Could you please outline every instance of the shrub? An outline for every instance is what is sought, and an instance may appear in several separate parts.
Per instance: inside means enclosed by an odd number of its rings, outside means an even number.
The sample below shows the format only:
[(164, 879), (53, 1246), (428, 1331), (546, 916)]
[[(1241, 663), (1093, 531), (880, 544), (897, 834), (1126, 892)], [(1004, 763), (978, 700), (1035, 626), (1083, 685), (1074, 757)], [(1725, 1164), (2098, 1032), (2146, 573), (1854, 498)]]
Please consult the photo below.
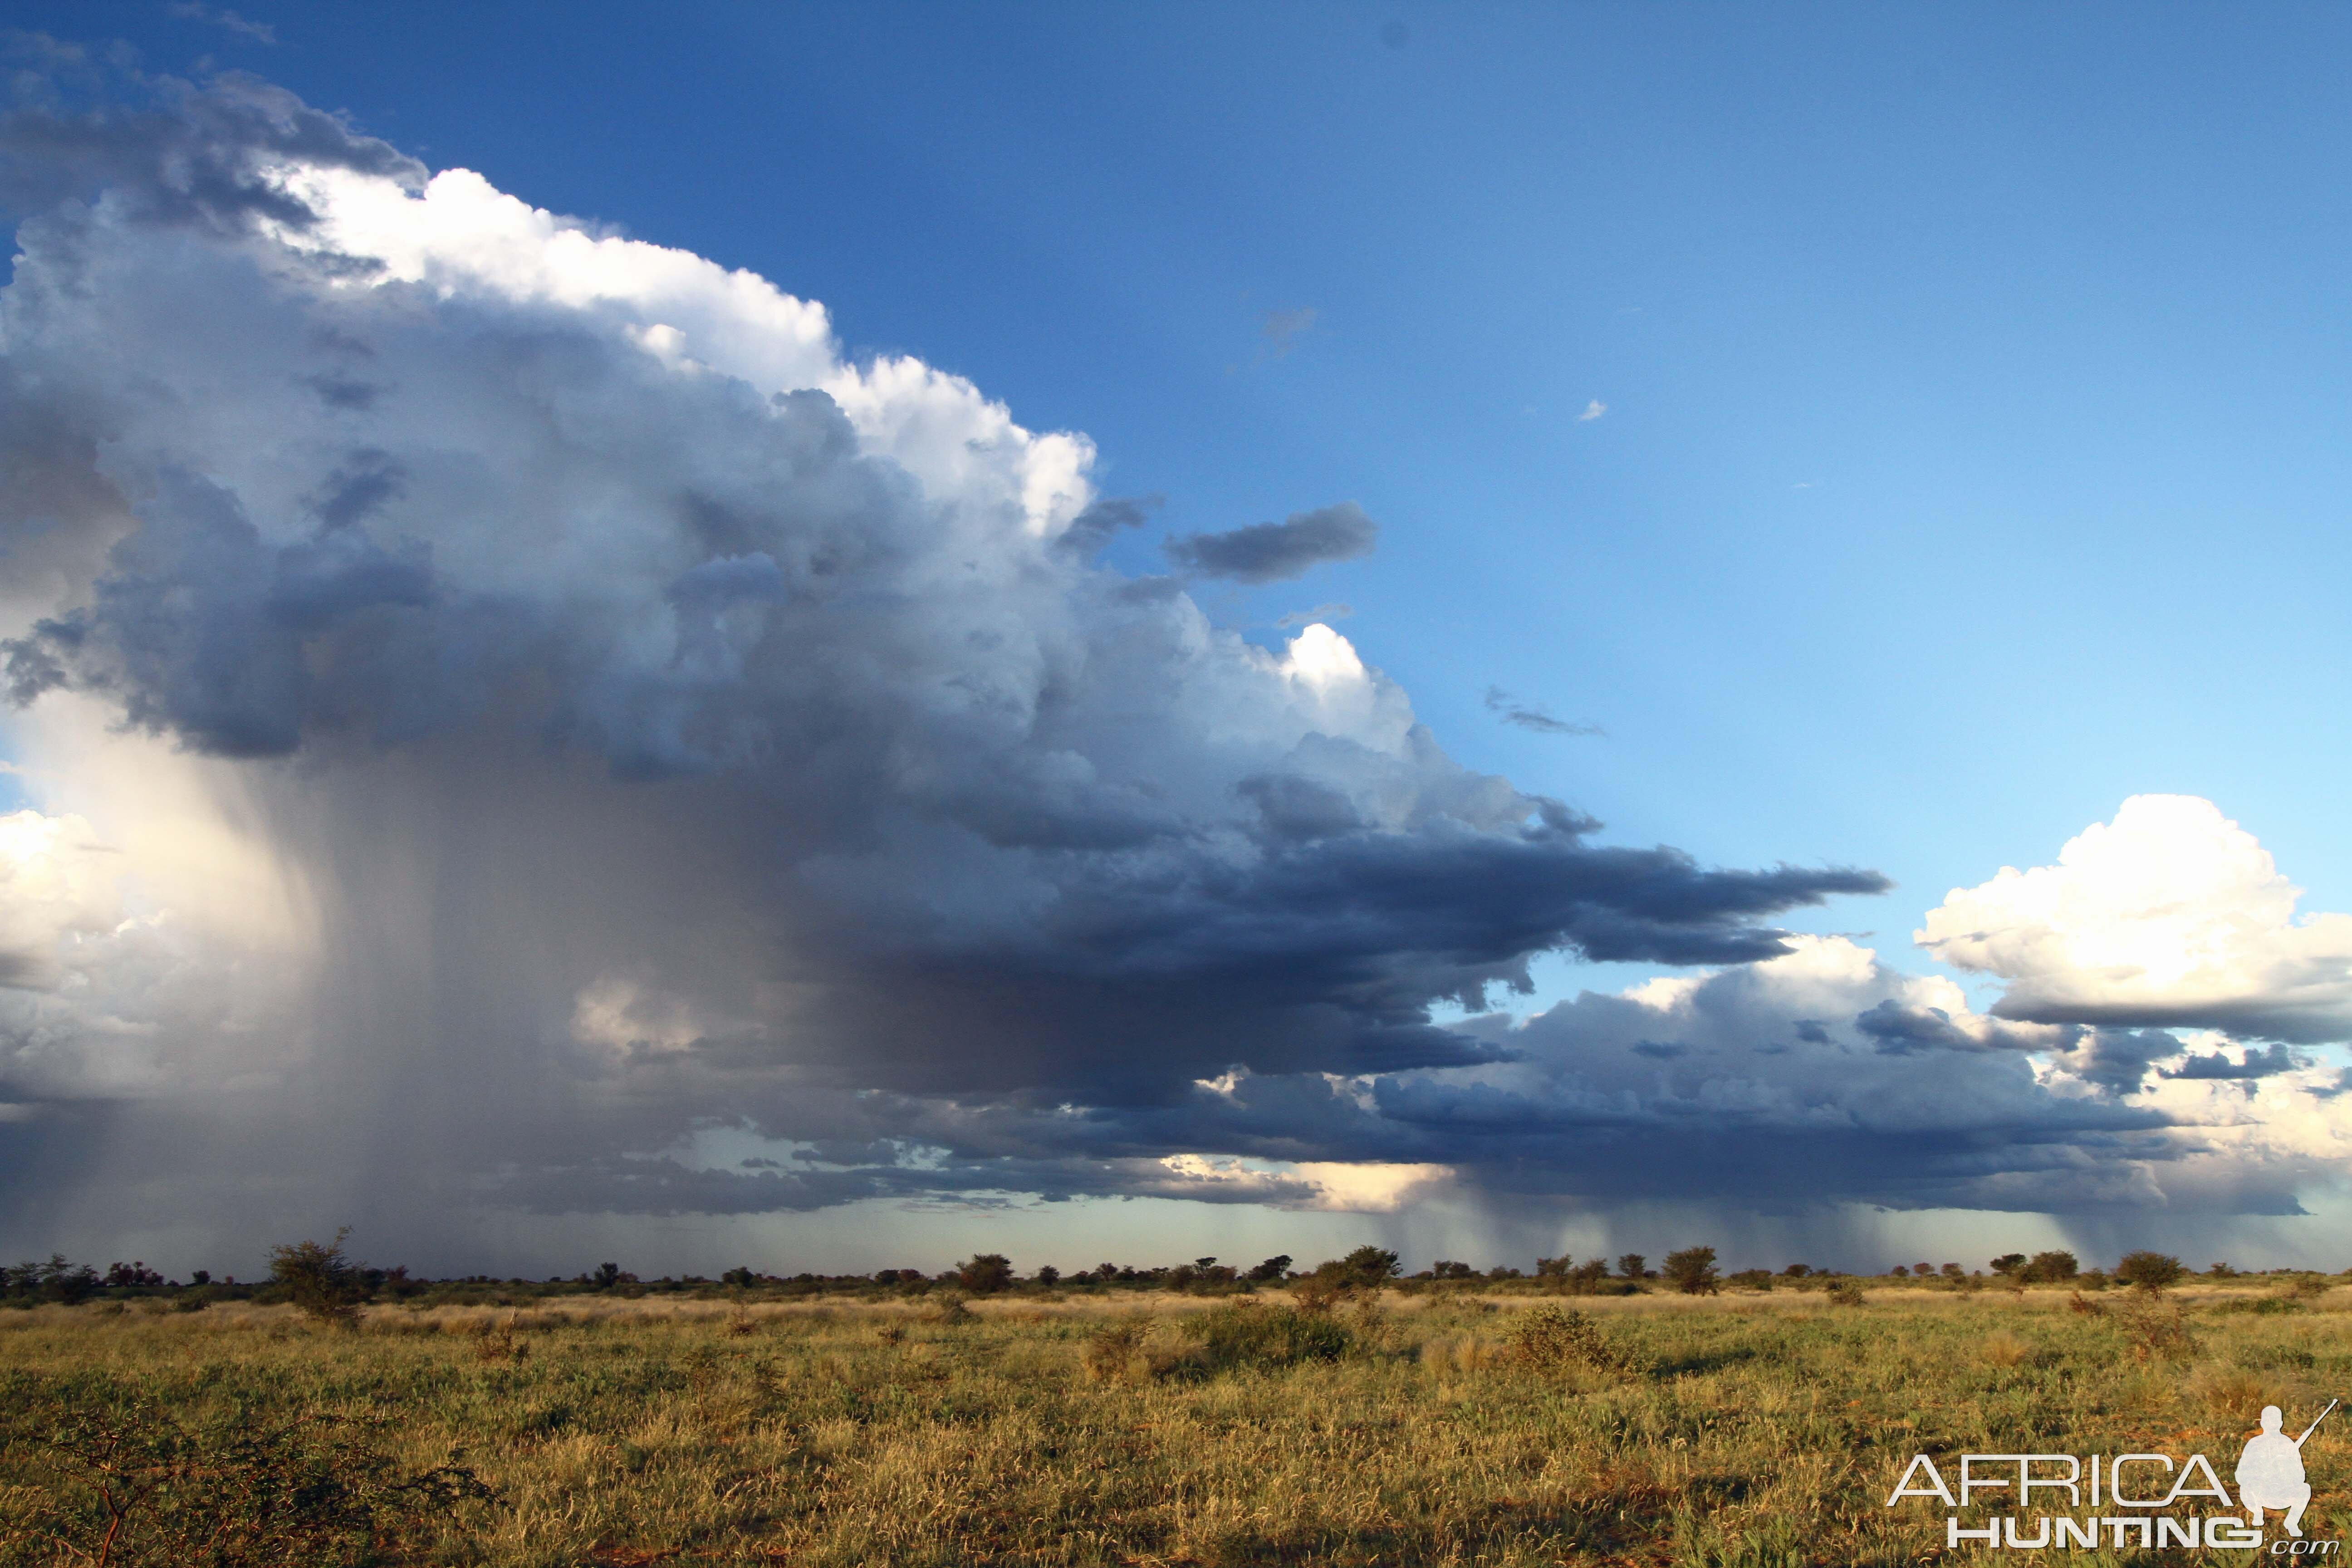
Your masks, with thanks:
[(1618, 1272), (1622, 1278), (1632, 1280), (1638, 1280), (1654, 1276), (1646, 1268), (1646, 1259), (1644, 1255), (1629, 1253), (1620, 1257), (1617, 1263)]
[(2026, 1255), (2020, 1253), (2011, 1253), (2000, 1256), (1990, 1260), (1989, 1267), (1995, 1275), (2008, 1278), (2015, 1276), (2029, 1262)]
[(2164, 1302), (2155, 1300), (2161, 1287), (2150, 1288), (2141, 1300), (2125, 1302), (2118, 1313), (2135, 1358), (2144, 1363), (2153, 1361), (2185, 1362), (2193, 1358), (2200, 1346), (2188, 1323), (2185, 1310), (2179, 1301)]
[(1106, 1323), (1097, 1328), (1089, 1337), (1082, 1352), (1082, 1363), (1090, 1375), (1106, 1380), (1117, 1380), (1129, 1375), (1142, 1352), (1150, 1326), (1150, 1320), (1139, 1315)]
[(1677, 1250), (1667, 1255), (1663, 1267), (1664, 1277), (1682, 1293), (1693, 1295), (1717, 1293), (1718, 1284), (1715, 1248), (1699, 1247)]
[(1212, 1370), (1281, 1367), (1307, 1361), (1335, 1362), (1355, 1346), (1357, 1337), (1348, 1325), (1328, 1314), (1303, 1311), (1291, 1308), (1237, 1301), (1223, 1305), (1183, 1321), (1180, 1331), (1199, 1344)]
[(1268, 1282), (1283, 1279), (1293, 1260), (1289, 1255), (1276, 1255), (1262, 1261), (1249, 1270), (1246, 1277), (1253, 1281)]
[(2179, 1258), (2149, 1250), (2138, 1250), (2125, 1255), (2114, 1273), (2118, 1281), (2150, 1293), (2158, 1292), (2178, 1282), (2187, 1272)]
[(362, 1269), (347, 1257), (342, 1246), (349, 1234), (349, 1226), (340, 1228), (329, 1244), (307, 1240), (273, 1248), (270, 1257), (271, 1280), (303, 1314), (318, 1321), (347, 1326), (356, 1321), (358, 1306), (367, 1293)]
[(1724, 1283), (1743, 1290), (1768, 1292), (1771, 1289), (1774, 1277), (1769, 1269), (1751, 1268), (1735, 1272), (1727, 1277)]
[(1841, 1279), (1832, 1283), (1826, 1291), (1831, 1303), (1842, 1306), (1860, 1307), (1866, 1304), (1867, 1298), (1858, 1281), (1849, 1279)]
[(1532, 1309), (1522, 1317), (1510, 1337), (1512, 1355), (1522, 1363), (1538, 1372), (1555, 1375), (1579, 1367), (1611, 1372), (1631, 1371), (1632, 1361), (1610, 1343), (1596, 1323), (1585, 1313), (1548, 1305)]

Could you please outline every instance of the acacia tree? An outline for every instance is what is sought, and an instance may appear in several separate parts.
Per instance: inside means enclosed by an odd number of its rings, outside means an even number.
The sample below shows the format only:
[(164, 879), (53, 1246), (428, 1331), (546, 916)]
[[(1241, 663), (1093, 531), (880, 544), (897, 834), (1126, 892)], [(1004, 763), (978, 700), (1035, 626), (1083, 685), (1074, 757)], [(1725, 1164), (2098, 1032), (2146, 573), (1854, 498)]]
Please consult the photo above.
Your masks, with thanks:
[(977, 1295), (992, 1294), (1005, 1289), (1013, 1283), (1014, 1276), (1013, 1266), (1005, 1256), (994, 1254), (977, 1254), (957, 1267), (958, 1281), (964, 1289)]
[(343, 1246), (351, 1228), (346, 1226), (338, 1229), (331, 1242), (323, 1244), (310, 1240), (271, 1248), (270, 1277), (301, 1312), (318, 1321), (346, 1325), (356, 1321), (358, 1305), (369, 1293), (363, 1269), (345, 1254)]
[(1706, 1246), (1677, 1250), (1667, 1255), (1663, 1265), (1664, 1277), (1682, 1293), (1695, 1295), (1717, 1293), (1719, 1289), (1715, 1249)]
[(2115, 1277), (2120, 1282), (2153, 1293), (2177, 1283), (2187, 1271), (2178, 1258), (2148, 1250), (2137, 1250), (2125, 1255), (2118, 1264)]

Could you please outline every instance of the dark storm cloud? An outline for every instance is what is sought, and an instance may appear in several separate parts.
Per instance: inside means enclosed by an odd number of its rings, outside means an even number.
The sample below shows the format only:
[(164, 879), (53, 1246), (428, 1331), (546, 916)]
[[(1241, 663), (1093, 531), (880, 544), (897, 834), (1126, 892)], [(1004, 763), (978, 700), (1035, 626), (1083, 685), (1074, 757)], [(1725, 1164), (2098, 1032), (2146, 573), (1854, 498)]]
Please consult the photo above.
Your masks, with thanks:
[(1296, 577), (1321, 563), (1356, 558), (1370, 553), (1377, 543), (1378, 526), (1355, 502), (1344, 502), (1291, 515), (1281, 523), (1261, 523), (1217, 533), (1181, 535), (1170, 538), (1163, 546), (1171, 561), (1198, 574), (1258, 585)]
[(1856, 1017), (1854, 1026), (1883, 1053), (1898, 1055), (1928, 1049), (1991, 1049), (2045, 1050), (2052, 1047), (2048, 1033), (2010, 1028), (1987, 1020), (1973, 1034), (1958, 1028), (1948, 1011), (1934, 1006), (1904, 1005), (1890, 998)]
[(0, 114), (0, 212), (23, 215), (65, 199), (106, 195), (139, 221), (241, 233), (258, 221), (305, 228), (316, 220), (312, 207), (271, 172), (287, 163), (350, 170), (413, 184), (424, 179), (424, 167), (380, 141), (356, 135), (339, 118), (307, 106), (292, 94), (257, 79), (232, 73), (216, 79), (202, 90), (168, 79), (147, 84), (147, 106), (101, 103), (77, 113), (61, 103), (55, 76), (17, 80), (18, 101)]
[(2086, 1082), (2112, 1094), (2133, 1094), (2142, 1089), (2154, 1062), (2182, 1054), (2183, 1047), (2177, 1037), (2161, 1030), (2135, 1031), (2082, 1028), (2074, 1043), (2059, 1057), (2068, 1070)]
[[(26, 942), (73, 955), (79, 987), (10, 1013), (0, 1076), (21, 1104), (117, 1101), (106, 1180), (218, 1215), (292, 1213), (417, 1237), (488, 1205), (546, 1213), (789, 1212), (868, 1198), (1107, 1193), (1318, 1203), (1317, 1179), (1280, 1170), (1202, 1174), (1192, 1156), (1456, 1169), (1474, 1190), (1551, 1195), (1741, 1194), (1759, 1203), (2119, 1203), (2144, 1165), (2185, 1160), (2175, 1119), (2130, 1103), (2120, 1044), (2057, 1089), (2037, 1082), (2028, 1053), (2079, 1050), (2081, 1032), (2003, 1023), (1776, 921), (1885, 879), (1846, 867), (1716, 868), (1670, 847), (1608, 845), (1598, 822), (1448, 757), (1397, 686), (1319, 623), (1271, 652), (1212, 625), (1176, 579), (1128, 579), (1094, 560), (1148, 505), (1092, 496), (1078, 438), (1026, 433), (968, 385), (908, 362), (845, 364), (816, 310), (751, 278), (534, 214), (462, 174), (436, 179), (280, 94), (239, 82), (136, 112), (33, 116), (10, 144), (23, 177), (55, 195), (110, 178), (127, 199), (56, 207), (23, 225), (0, 373), (13, 489), (0, 499), (9, 690), (46, 742), (60, 812), (100, 766), (152, 770), (160, 821), (215, 824), (284, 931), (201, 887), (166, 919), (43, 915)], [(1374, 524), (1349, 503), (1169, 547), (1192, 572), (1255, 584), (1370, 550)], [(1668, 997), (1583, 997), (1517, 1028), (1434, 1019), (1526, 988), (1544, 953), (1727, 969)], [(715, 1130), (800, 1151), (690, 1159)], [(2267, 1173), (2231, 1190), (2275, 1201)]]
[(2162, 1076), (2168, 1079), (2242, 1082), (2273, 1077), (2306, 1067), (2310, 1064), (2283, 1045), (2274, 1045), (2265, 1051), (2245, 1047), (2234, 1062), (2222, 1051), (2188, 1054), (2180, 1067), (2165, 1070)]

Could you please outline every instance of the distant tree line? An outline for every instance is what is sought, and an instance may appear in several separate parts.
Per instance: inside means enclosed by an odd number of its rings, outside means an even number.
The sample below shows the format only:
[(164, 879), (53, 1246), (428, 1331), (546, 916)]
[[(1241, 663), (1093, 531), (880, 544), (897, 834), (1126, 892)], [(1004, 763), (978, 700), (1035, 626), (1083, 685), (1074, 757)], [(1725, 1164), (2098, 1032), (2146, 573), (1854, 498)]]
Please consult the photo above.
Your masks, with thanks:
[[(477, 1275), (431, 1279), (357, 1261), (346, 1252), (347, 1229), (325, 1242), (306, 1240), (272, 1248), (268, 1279), (244, 1283), (195, 1269), (184, 1283), (134, 1261), (100, 1269), (59, 1257), (0, 1269), (0, 1305), (21, 1308), (108, 1299), (168, 1298), (172, 1306), (193, 1310), (224, 1299), (290, 1303), (320, 1321), (349, 1321), (365, 1302), (426, 1297), (437, 1301), (507, 1304), (564, 1295), (919, 1295), (940, 1289), (967, 1296), (1049, 1292), (1063, 1294), (1142, 1290), (1221, 1295), (1278, 1286), (1311, 1300), (1376, 1285), (1409, 1291), (1471, 1289), (1535, 1294), (1623, 1295), (1655, 1289), (1703, 1296), (1725, 1290), (1852, 1290), (1860, 1278), (1799, 1263), (1723, 1272), (1713, 1247), (1693, 1247), (1669, 1252), (1654, 1268), (1645, 1255), (1629, 1252), (1615, 1258), (1538, 1258), (1532, 1274), (1508, 1265), (1483, 1268), (1448, 1258), (1407, 1277), (1394, 1251), (1369, 1245), (1304, 1269), (1282, 1254), (1244, 1267), (1210, 1256), (1158, 1267), (1106, 1263), (1066, 1273), (1049, 1264), (1024, 1274), (1003, 1254), (979, 1251), (944, 1271), (889, 1268), (857, 1276), (771, 1272), (742, 1264), (711, 1279), (692, 1275), (646, 1279), (609, 1260), (574, 1276), (539, 1280)], [(2161, 1289), (2190, 1276), (2179, 1258), (2147, 1250), (2127, 1253), (2112, 1270), (2084, 1269), (2074, 1252), (2003, 1253), (1975, 1271), (1957, 1262), (1895, 1264), (1882, 1277), (1909, 1285), (1965, 1290), (2058, 1285), (2096, 1290), (2111, 1285)], [(2241, 1270), (2215, 1262), (2203, 1274), (2213, 1280), (2242, 1278)]]

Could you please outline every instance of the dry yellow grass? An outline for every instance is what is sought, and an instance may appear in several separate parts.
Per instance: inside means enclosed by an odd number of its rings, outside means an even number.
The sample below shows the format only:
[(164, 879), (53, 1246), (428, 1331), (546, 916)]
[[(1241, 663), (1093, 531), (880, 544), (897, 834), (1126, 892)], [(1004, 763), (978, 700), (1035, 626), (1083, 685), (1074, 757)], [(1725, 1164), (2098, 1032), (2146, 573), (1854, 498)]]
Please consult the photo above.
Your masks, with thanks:
[[(1339, 1360), (1221, 1369), (1200, 1350), (1201, 1298), (981, 1301), (960, 1327), (923, 1303), (571, 1301), (526, 1310), (373, 1308), (355, 1331), (309, 1328), (284, 1309), (225, 1304), (197, 1314), (95, 1313), (88, 1307), (0, 1313), (0, 1360), (19, 1405), (29, 1389), (146, 1387), (192, 1423), (246, 1400), (253, 1410), (391, 1415), (376, 1439), (404, 1469), (468, 1465), (500, 1498), (441, 1517), (390, 1560), (546, 1568), (656, 1562), (728, 1563), (1896, 1563), (1941, 1547), (1940, 1517), (1881, 1507), (1899, 1466), (1915, 1451), (2233, 1451), (2262, 1402), (2315, 1410), (2352, 1373), (2352, 1319), (2333, 1297), (2257, 1313), (2245, 1292), (2189, 1295), (2198, 1349), (2186, 1365), (2141, 1361), (2121, 1320), (2067, 1311), (2064, 1294), (1875, 1289), (1859, 1310), (1798, 1295), (1577, 1300), (1622, 1363), (1537, 1368), (1512, 1350), (1528, 1297), (1389, 1297)], [(22, 1533), (58, 1482), (17, 1431), (1, 1474), (0, 1527), (19, 1530), (10, 1563), (74, 1561)], [(2335, 1432), (2326, 1427), (2307, 1450), (2320, 1496), (2305, 1529), (2331, 1537), (2345, 1479)], [(1105, 1352), (1103, 1329), (1138, 1311), (1130, 1344)]]

